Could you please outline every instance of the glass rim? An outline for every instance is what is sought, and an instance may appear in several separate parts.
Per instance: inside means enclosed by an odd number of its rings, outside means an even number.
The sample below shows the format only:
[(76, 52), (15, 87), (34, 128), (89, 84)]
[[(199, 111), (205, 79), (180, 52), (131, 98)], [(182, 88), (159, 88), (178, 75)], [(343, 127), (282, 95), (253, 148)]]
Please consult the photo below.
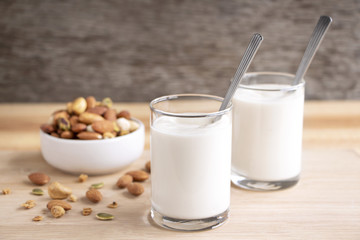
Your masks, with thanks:
[(175, 100), (180, 98), (193, 97), (199, 97), (205, 99), (214, 100), (220, 102), (222, 102), (224, 98), (217, 96), (213, 95), (201, 94), (196, 94), (190, 93), (192, 94), (178, 94), (168, 95), (156, 98), (155, 99), (151, 101), (149, 105), (152, 112), (158, 113), (167, 116), (175, 117), (192, 118), (200, 118), (209, 117), (220, 116), (225, 114), (231, 111), (232, 107), (232, 102), (230, 101), (228, 105), (224, 110), (220, 111), (205, 113), (175, 113), (161, 110), (155, 107), (154, 105), (161, 102), (171, 100)]
[[(240, 83), (237, 88), (248, 89), (246, 90), (265, 91), (283, 91), (285, 92), (290, 91), (294, 91), (304, 86), (305, 85), (305, 81), (304, 79), (300, 79), (302, 80), (296, 85), (291, 85), (287, 87), (271, 89), (264, 88), (251, 86), (252, 85), (245, 85)], [(244, 78), (248, 76), (266, 75), (279, 76), (286, 77), (294, 79), (296, 75), (292, 74), (283, 72), (249, 72), (244, 75)]]

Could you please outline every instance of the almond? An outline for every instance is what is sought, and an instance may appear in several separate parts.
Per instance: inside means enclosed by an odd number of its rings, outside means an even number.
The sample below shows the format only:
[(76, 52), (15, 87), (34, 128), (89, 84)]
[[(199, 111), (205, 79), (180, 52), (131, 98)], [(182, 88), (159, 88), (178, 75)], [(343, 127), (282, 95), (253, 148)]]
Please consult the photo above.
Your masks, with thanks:
[(60, 137), (66, 139), (72, 139), (74, 136), (73, 132), (69, 131), (65, 131), (61, 133)]
[(75, 115), (74, 115), (70, 117), (69, 122), (70, 120), (70, 125), (73, 126), (77, 124), (78, 122), (79, 124), (79, 117)]
[(104, 117), (105, 119), (111, 121), (115, 121), (117, 119), (116, 114), (116, 113), (115, 109), (109, 109), (105, 112)]
[(87, 112), (83, 112), (85, 113), (80, 114), (79, 119), (80, 122), (87, 124), (91, 124), (96, 121), (100, 121), (104, 120), (104, 118), (98, 114)]
[(97, 140), (102, 139), (102, 135), (98, 133), (94, 132), (82, 132), (78, 134), (77, 133), (77, 137), (80, 139), (85, 140)]
[(144, 181), (148, 179), (149, 178), (149, 174), (147, 172), (140, 170), (136, 170), (138, 171), (130, 171), (125, 174), (132, 176), (134, 181)]
[(52, 135), (51, 136), (59, 138), (60, 137), (59, 134), (58, 134), (54, 132), (50, 134)]
[(96, 101), (95, 97), (91, 96), (88, 96), (86, 99), (87, 105), (87, 109), (88, 109), (92, 108), (96, 106)]
[(107, 107), (101, 106), (94, 106), (96, 107), (89, 108), (86, 112), (98, 114), (99, 115), (103, 115), (108, 109)]
[(114, 128), (113, 122), (106, 120), (102, 121), (97, 121), (91, 124), (93, 130), (100, 133), (111, 132), (115, 129)]
[(82, 123), (77, 123), (73, 125), (72, 124), (72, 128), (71, 130), (76, 133), (81, 132), (86, 130), (87, 125)]
[(101, 201), (102, 200), (102, 196), (101, 192), (96, 189), (91, 189), (86, 192), (86, 197), (92, 202), (97, 203)]
[(129, 111), (124, 110), (122, 111), (117, 114), (117, 118), (125, 118), (129, 120), (131, 119), (131, 116)]
[(87, 107), (87, 102), (84, 97), (79, 97), (75, 99), (72, 103), (72, 112), (78, 115), (84, 112), (85, 112), (85, 111)]
[(127, 188), (128, 192), (135, 196), (137, 196), (141, 195), (144, 191), (144, 187), (139, 183), (131, 183), (127, 185)]
[(120, 176), (119, 180), (118, 180), (116, 185), (120, 188), (124, 188), (129, 184), (133, 182), (133, 177), (129, 175), (125, 175), (121, 177)]
[(49, 124), (42, 124), (40, 127), (41, 130), (46, 133), (51, 133), (55, 132), (55, 129), (53, 125)]
[(145, 165), (146, 170), (149, 172), (151, 172), (151, 163), (149, 160)]
[(71, 210), (72, 208), (72, 207), (69, 203), (62, 200), (50, 200), (52, 201), (48, 202), (47, 207), (50, 211), (53, 206), (61, 206), (64, 210), (68, 211), (66, 210)]
[(50, 177), (47, 175), (43, 173), (35, 172), (37, 173), (33, 173), (29, 175), (28, 176), (28, 177), (32, 183), (36, 184), (37, 185), (44, 185), (50, 181)]

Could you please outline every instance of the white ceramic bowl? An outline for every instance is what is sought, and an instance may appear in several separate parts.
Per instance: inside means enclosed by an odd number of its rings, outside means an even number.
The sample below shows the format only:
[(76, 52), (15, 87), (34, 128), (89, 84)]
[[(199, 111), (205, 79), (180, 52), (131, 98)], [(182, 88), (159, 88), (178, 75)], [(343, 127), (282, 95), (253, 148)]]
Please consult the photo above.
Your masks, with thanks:
[(57, 138), (45, 133), (40, 130), (41, 151), (44, 158), (50, 165), (66, 172), (77, 174), (83, 173), (92, 175), (105, 174), (115, 172), (128, 165), (141, 156), (144, 146), (145, 131), (143, 123), (137, 119), (131, 119), (138, 122), (140, 126), (137, 130), (126, 135), (110, 139), (96, 140), (74, 140)]

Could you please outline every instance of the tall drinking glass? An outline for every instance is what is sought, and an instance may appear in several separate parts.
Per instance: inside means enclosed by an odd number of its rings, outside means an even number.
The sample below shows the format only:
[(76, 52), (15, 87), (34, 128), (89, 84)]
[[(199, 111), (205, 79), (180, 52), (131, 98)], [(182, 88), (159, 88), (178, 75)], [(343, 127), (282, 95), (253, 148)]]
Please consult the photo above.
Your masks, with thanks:
[(222, 224), (228, 217), (230, 198), (231, 146), (232, 117), (231, 106), (222, 111), (218, 111), (223, 99), (215, 96), (195, 94), (181, 94), (157, 98), (150, 103), (151, 113), (151, 163), (152, 203), (151, 216), (156, 223), (166, 228), (189, 231), (213, 228)]
[(232, 182), (236, 185), (247, 189), (263, 191), (284, 189), (293, 186), (298, 182), (301, 169), (302, 135), (303, 125), (304, 89), (305, 83), (303, 79), (298, 85), (292, 86), (294, 75), (284, 73), (268, 72), (262, 72), (258, 73), (250, 73), (245, 75), (233, 98), (233, 131), (232, 154)]

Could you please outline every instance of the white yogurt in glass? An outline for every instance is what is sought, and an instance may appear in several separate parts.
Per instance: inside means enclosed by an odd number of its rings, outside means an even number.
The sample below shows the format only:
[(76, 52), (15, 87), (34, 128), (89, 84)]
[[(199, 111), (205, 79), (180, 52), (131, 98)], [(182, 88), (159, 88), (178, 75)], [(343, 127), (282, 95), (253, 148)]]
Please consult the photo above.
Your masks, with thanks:
[[(245, 88), (239, 87), (236, 92), (233, 98), (233, 136), (232, 159), (232, 172), (249, 180), (253, 180), (253, 185), (256, 181), (269, 182), (273, 182), (291, 179), (297, 179), (301, 171), (302, 135), (303, 123), (304, 90), (303, 86), (290, 91), (291, 86), (283, 83), (268, 84), (264, 84), (260, 82), (246, 86)], [(266, 186), (264, 190), (274, 190), (282, 188), (281, 184), (278, 186)]]
[[(152, 119), (151, 130), (151, 168), (152, 198), (152, 209), (163, 218), (170, 218), (174, 221), (186, 219), (188, 226), (180, 226), (183, 221), (170, 227), (185, 230), (196, 230), (218, 224), (220, 220), (199, 223), (201, 220), (212, 218), (217, 215), (227, 213), (230, 203), (231, 146), (232, 124), (231, 111), (214, 122), (215, 117), (184, 117), (160, 115)], [(170, 221), (161, 221), (160, 225), (166, 225)], [(191, 224), (195, 225), (189, 228)]]

